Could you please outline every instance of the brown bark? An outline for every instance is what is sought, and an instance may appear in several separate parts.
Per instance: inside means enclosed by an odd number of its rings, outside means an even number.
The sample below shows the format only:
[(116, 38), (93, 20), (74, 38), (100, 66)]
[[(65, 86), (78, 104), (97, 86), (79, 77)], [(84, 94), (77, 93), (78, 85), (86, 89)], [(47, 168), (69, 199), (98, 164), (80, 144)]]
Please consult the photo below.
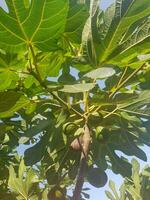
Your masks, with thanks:
[(86, 123), (84, 127), (83, 141), (82, 148), (81, 157), (79, 170), (76, 184), (73, 196), (73, 200), (80, 200), (82, 188), (84, 183), (85, 171), (86, 173), (87, 160), (89, 149), (91, 139), (90, 136), (90, 131), (88, 126), (87, 123)]

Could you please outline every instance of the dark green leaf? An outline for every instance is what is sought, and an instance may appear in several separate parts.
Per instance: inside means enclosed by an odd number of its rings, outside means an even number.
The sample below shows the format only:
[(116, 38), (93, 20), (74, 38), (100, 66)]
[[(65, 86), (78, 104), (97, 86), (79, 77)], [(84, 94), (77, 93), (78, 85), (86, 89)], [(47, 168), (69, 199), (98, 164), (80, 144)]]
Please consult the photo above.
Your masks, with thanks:
[(90, 168), (87, 175), (87, 179), (91, 185), (92, 185), (98, 188), (103, 187), (107, 182), (107, 175), (104, 171), (99, 168)]
[(47, 134), (45, 134), (40, 140), (37, 144), (29, 148), (25, 151), (24, 156), (25, 163), (27, 166), (31, 166), (35, 164), (40, 161), (43, 157), (46, 150), (46, 145), (47, 145), (49, 141), (49, 137), (51, 137)]

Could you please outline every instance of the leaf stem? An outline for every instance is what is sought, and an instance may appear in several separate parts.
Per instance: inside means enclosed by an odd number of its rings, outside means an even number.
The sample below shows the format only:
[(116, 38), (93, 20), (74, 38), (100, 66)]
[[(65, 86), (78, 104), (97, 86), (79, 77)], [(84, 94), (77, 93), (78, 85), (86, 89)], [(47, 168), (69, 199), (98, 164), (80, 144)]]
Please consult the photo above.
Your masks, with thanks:
[(40, 82), (42, 83), (43, 81), (40, 74), (37, 63), (37, 59), (33, 48), (32, 44), (29, 44), (29, 48), (30, 48), (33, 59), (33, 63), (37, 74), (37, 76)]
[(141, 113), (130, 110), (127, 110), (122, 108), (118, 108), (118, 110), (126, 112), (131, 114), (138, 115), (142, 117), (146, 117), (150, 118), (150, 115), (145, 113)]

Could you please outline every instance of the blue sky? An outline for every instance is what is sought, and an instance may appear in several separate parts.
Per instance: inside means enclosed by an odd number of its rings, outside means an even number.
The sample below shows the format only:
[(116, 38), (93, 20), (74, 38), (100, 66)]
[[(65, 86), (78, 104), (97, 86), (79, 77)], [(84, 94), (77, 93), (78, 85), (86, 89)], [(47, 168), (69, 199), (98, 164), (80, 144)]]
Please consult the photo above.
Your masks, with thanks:
[[(88, 184), (85, 184), (85, 187), (89, 186), (88, 187), (91, 189), (89, 193), (90, 195), (90, 200), (107, 200), (106, 195), (105, 197), (105, 192), (104, 192), (107, 188), (108, 190), (108, 182), (107, 185), (103, 188), (97, 189)], [(109, 170), (107, 170), (107, 172), (109, 179), (113, 180), (114, 181), (115, 181), (117, 188), (120, 186), (123, 180), (121, 176), (119, 175), (117, 175), (113, 173)], [(101, 7), (102, 9), (106, 9), (113, 1), (114, 0), (102, 0), (101, 3)], [(149, 148), (145, 146), (145, 147), (141, 148), (147, 153), (148, 159), (147, 163), (150, 163), (150, 148)], [(0, 0), (0, 7), (2, 7), (6, 9), (6, 6), (4, 0)], [(141, 167), (142, 167), (147, 164), (146, 163), (137, 159), (140, 163)], [(134, 157), (128, 157), (130, 160)], [(121, 155), (119, 151), (118, 154), (119, 155)]]

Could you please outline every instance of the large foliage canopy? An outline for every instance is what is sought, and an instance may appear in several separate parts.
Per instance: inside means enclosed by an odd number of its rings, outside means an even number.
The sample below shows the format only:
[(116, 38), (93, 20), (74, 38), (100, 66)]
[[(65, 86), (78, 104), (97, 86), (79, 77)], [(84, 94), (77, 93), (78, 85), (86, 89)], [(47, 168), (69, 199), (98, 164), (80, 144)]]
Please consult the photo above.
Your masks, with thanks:
[[(34, 200), (39, 199), (71, 199), (66, 189), (72, 190), (72, 186), (76, 185), (73, 198), (75, 200), (88, 198), (86, 189), (82, 188), (84, 179), (96, 187), (103, 187), (107, 181), (106, 169), (110, 169), (115, 173), (126, 177), (131, 176), (131, 170), (132, 166), (126, 156), (134, 156), (145, 161), (147, 160), (146, 154), (140, 147), (144, 145), (150, 146), (150, 67), (149, 63), (150, 57), (150, 0), (117, 0), (104, 11), (100, 7), (100, 0), (6, 0), (8, 11), (0, 9), (0, 162), (0, 199), (30, 199)], [(22, 148), (26, 149), (21, 158), (17, 150)], [(116, 152), (123, 152), (122, 157)]]

